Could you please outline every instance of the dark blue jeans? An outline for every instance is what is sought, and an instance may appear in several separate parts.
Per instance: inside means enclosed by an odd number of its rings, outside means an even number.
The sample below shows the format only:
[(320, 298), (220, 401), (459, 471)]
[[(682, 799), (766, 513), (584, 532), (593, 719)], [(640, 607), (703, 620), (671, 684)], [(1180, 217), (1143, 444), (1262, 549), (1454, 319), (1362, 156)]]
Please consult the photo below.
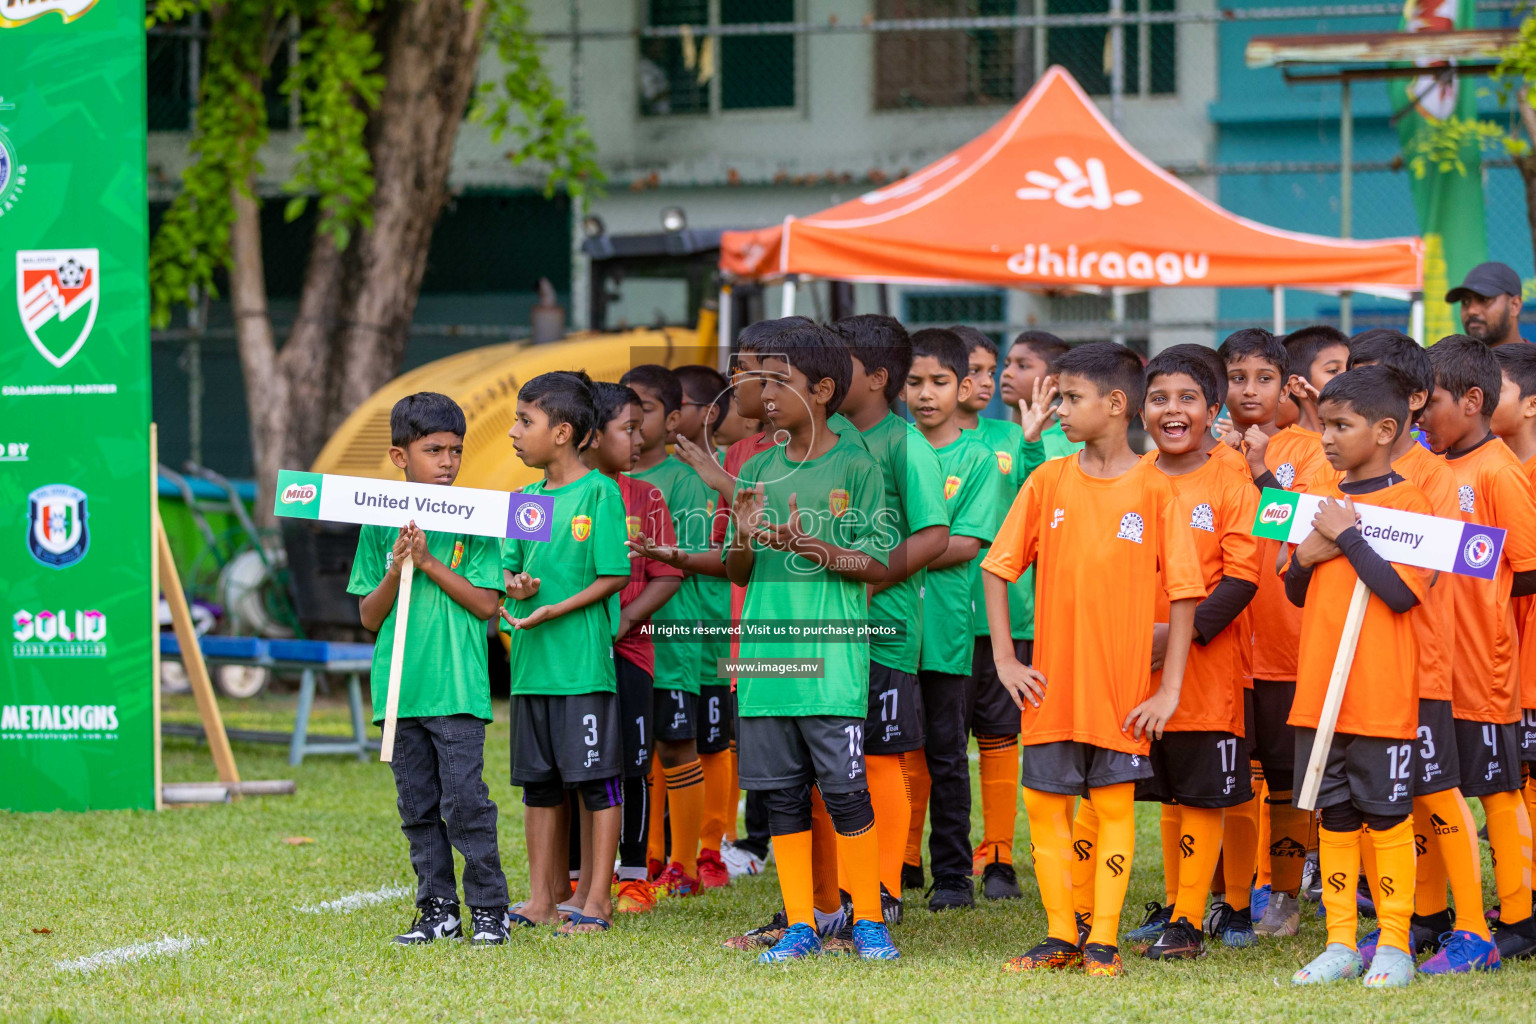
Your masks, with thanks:
[(422, 906), (433, 897), (458, 902), (452, 851), (456, 848), (464, 858), (464, 900), (472, 907), (507, 907), (509, 891), (499, 858), (497, 834), (497, 808), (483, 779), (485, 722), (471, 715), (399, 718), (392, 764), (403, 831), (408, 839), (412, 866), (418, 879), (417, 904)]

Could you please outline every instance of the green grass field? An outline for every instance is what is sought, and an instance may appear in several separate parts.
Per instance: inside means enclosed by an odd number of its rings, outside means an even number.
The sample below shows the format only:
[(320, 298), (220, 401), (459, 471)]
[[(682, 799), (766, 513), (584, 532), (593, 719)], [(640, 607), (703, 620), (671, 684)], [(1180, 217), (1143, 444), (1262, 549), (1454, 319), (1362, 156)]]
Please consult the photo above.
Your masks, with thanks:
[[(297, 907), (412, 881), (387, 767), (326, 756), (290, 770), (280, 748), (235, 745), (244, 778), (295, 778), (298, 795), (146, 813), (0, 815), (0, 1021), (333, 1020), (747, 1021), (769, 1019), (890, 1021), (1051, 1020), (1530, 1021), (1536, 965), (1521, 963), (1491, 975), (1422, 979), (1407, 991), (1367, 992), (1355, 982), (1299, 991), (1288, 984), (1292, 971), (1322, 948), (1322, 926), (1307, 915), (1301, 936), (1241, 951), (1216, 948), (1201, 962), (1161, 965), (1128, 956), (1128, 974), (1119, 980), (1005, 974), (1001, 963), (1041, 938), (1045, 923), (1027, 866), (1021, 872), (1024, 900), (931, 916), (912, 892), (906, 923), (893, 931), (903, 959), (889, 965), (834, 958), (773, 968), (719, 946), (728, 933), (764, 922), (778, 903), (773, 872), (621, 922), (606, 936), (556, 938), (550, 929), (520, 932), (503, 948), (477, 949), (460, 942), (406, 950), (387, 941), (411, 919), (410, 898), (396, 898), (347, 913), (307, 914)], [(520, 801), (507, 781), (506, 704), (499, 704), (487, 756), (491, 792), (501, 809), (502, 855), (515, 900), (527, 892)], [(1139, 820), (1137, 856), (1124, 927), (1134, 927), (1143, 901), (1161, 897), (1156, 808), (1146, 806)], [(169, 936), (205, 940), (184, 952), (121, 963), (85, 973), (61, 968), (59, 962)], [(231, 726), (282, 728), (291, 723), (291, 697), (223, 705)], [(173, 738), (165, 746), (166, 780), (212, 779), (213, 769), (204, 747)], [(167, 699), (167, 720), (196, 720), (189, 698)], [(325, 706), (315, 719), (339, 729), (344, 712)], [(285, 845), (291, 836), (312, 837), (311, 845)]]

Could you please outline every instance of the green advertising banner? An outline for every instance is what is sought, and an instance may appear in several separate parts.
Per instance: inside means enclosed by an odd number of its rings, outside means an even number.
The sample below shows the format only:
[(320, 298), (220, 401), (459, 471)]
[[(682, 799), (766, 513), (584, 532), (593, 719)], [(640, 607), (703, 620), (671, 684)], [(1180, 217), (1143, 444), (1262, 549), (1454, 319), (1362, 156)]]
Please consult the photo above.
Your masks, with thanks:
[(0, 0), (0, 595), (11, 632), (0, 653), (0, 808), (22, 811), (155, 807), (154, 601), (152, 585), (144, 0)]

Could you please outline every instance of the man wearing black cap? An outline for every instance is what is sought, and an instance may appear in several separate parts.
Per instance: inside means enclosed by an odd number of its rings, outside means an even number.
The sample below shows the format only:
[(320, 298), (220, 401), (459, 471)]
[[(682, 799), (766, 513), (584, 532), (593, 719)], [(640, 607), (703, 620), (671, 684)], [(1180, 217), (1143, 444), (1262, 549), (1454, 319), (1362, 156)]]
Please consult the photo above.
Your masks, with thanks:
[(1522, 304), (1522, 283), (1517, 273), (1507, 265), (1497, 262), (1485, 262), (1473, 268), (1460, 286), (1448, 292), (1445, 299), (1446, 303), (1460, 303), (1460, 313), (1465, 333), (1491, 347), (1523, 341), (1518, 329), (1518, 319)]

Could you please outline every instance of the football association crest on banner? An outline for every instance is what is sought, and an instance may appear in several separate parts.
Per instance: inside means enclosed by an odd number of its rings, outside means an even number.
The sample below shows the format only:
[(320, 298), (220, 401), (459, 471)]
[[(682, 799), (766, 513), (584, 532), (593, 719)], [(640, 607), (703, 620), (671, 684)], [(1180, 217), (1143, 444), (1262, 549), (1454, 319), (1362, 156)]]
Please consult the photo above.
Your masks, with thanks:
[(17, 289), (18, 309), (24, 330), (38, 352), (57, 368), (61, 368), (75, 356), (91, 334), (99, 307), (99, 249), (74, 249), (70, 250), (34, 250), (17, 252)]
[(840, 517), (847, 511), (850, 499), (849, 493), (846, 489), (836, 488), (829, 491), (828, 506), (830, 511), (834, 517)]
[(33, 490), (28, 497), (28, 548), (35, 559), (43, 565), (60, 569), (70, 566), (81, 560), (88, 550), (90, 538), (87, 522), (87, 494), (79, 488), (61, 484), (52, 484)]
[(50, 13), (57, 12), (65, 24), (75, 21), (95, 6), (98, 0), (0, 0), (0, 28), (11, 28), (18, 27)]
[(591, 517), (584, 515), (579, 515), (572, 518), (571, 523), (571, 532), (574, 539), (579, 542), (585, 541), (590, 534), (591, 524)]
[[(0, 123), (0, 218), (6, 214), (20, 197), (26, 182), (27, 167), (21, 163), (15, 146), (9, 138), (7, 130), (4, 125)], [(14, 110), (14, 104), (8, 103), (0, 95), (0, 112)]]

